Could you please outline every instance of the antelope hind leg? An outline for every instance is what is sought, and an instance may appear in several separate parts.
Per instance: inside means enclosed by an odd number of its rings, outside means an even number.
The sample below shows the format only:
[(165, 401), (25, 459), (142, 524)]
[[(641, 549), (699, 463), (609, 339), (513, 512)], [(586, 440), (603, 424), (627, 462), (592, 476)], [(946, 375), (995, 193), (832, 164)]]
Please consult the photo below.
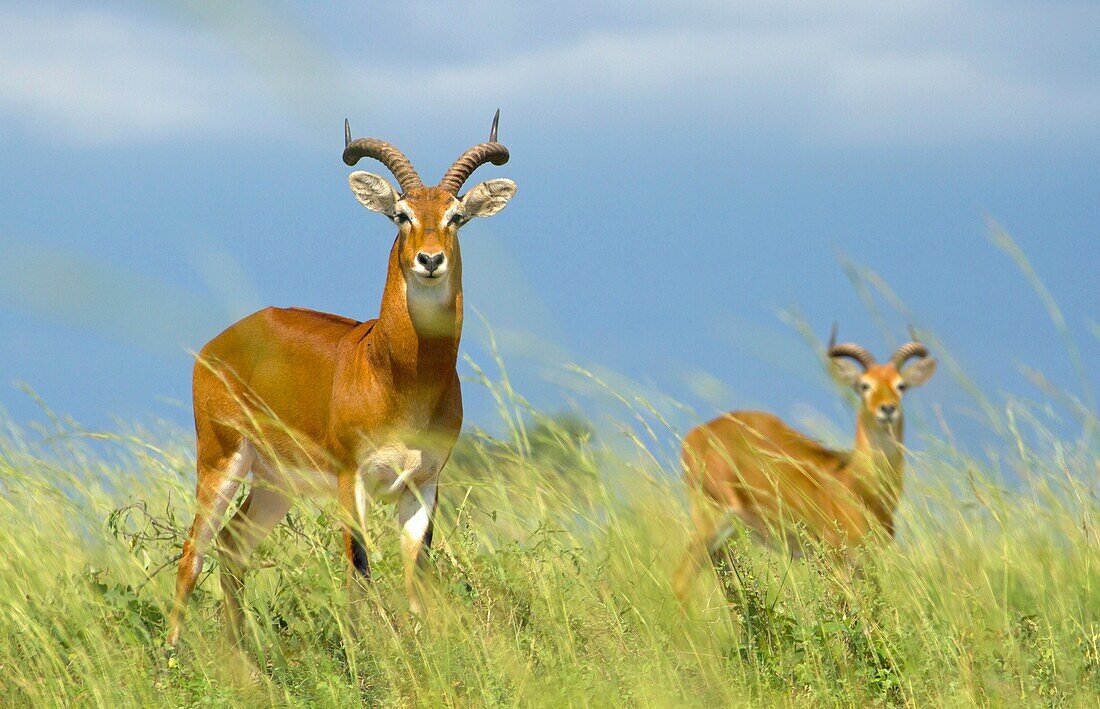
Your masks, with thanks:
[(176, 592), (170, 617), (167, 644), (170, 650), (175, 648), (180, 638), (183, 615), (201, 572), (204, 555), (215, 535), (222, 526), (225, 514), (245, 475), (250, 468), (255, 455), (247, 441), (242, 440), (235, 453), (210, 463), (205, 462), (200, 451), (197, 467), (197, 511), (188, 538), (184, 543), (177, 574)]

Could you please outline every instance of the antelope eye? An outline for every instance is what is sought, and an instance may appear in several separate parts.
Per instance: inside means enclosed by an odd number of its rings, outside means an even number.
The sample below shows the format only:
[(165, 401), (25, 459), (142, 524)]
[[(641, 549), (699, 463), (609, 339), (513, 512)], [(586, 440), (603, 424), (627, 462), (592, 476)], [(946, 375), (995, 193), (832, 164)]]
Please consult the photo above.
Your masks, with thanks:
[(460, 223), (462, 219), (462, 214), (459, 212), (454, 212), (450, 217), (448, 221), (448, 225), (456, 225)]
[(860, 385), (860, 390), (863, 392), (869, 392), (872, 387), (870, 383), (868, 382), (861, 382)]
[(393, 221), (399, 225), (404, 224), (410, 222), (410, 218), (406, 213), (402, 212), (396, 212), (393, 217)]
[(901, 382), (896, 387), (898, 392), (904, 392), (908, 387), (908, 386), (905, 382)]

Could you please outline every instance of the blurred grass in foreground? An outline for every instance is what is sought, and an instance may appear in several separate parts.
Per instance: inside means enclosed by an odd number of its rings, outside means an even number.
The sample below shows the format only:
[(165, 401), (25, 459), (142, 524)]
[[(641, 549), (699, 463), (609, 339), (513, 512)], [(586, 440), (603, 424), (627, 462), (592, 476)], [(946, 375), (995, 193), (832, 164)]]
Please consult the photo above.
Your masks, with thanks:
[[(481, 376), (499, 402), (509, 434), (496, 439), (476, 430), (465, 433), (446, 471), (434, 553), (431, 612), (418, 620), (404, 611), (393, 511), (378, 507), (370, 529), (377, 593), (377, 620), (356, 644), (347, 639), (344, 622), (344, 561), (332, 516), (303, 504), (259, 551), (246, 595), (254, 618), (250, 650), (262, 670), (252, 682), (233, 675), (222, 645), (215, 554), (211, 556), (191, 610), (178, 662), (163, 659), (163, 639), (178, 547), (193, 510), (193, 452), (189, 434), (170, 429), (94, 435), (56, 419), (33, 437), (8, 424), (0, 444), (0, 525), (6, 539), (0, 562), (0, 693), (6, 704), (185, 705), (227, 699), (276, 704), (641, 705), (678, 706), (773, 704), (1051, 705), (1094, 706), (1100, 696), (1100, 554), (1097, 537), (1097, 446), (1092, 440), (1064, 443), (1043, 432), (1040, 415), (1016, 402), (1001, 411), (1013, 436), (993, 463), (966, 458), (947, 441), (928, 440), (925, 455), (911, 456), (899, 543), (877, 556), (880, 593), (867, 586), (845, 602), (820, 563), (795, 564), (738, 540), (736, 560), (700, 581), (694, 605), (684, 615), (668, 591), (668, 578), (684, 552), (688, 523), (679, 476), (658, 463), (665, 454), (628, 456), (595, 439), (588, 423), (575, 417), (548, 417), (530, 410), (514, 392)], [(641, 447), (650, 435), (629, 433), (643, 424), (644, 402), (621, 433)]]

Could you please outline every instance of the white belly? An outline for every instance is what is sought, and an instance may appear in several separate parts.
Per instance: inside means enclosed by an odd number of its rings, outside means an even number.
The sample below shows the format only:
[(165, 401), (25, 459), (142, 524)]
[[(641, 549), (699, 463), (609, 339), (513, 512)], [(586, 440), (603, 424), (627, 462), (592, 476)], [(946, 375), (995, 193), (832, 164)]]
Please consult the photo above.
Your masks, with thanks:
[[(436, 479), (449, 451), (410, 447), (402, 443), (391, 443), (373, 449), (362, 457), (357, 473), (356, 492), (371, 499), (394, 502), (410, 487), (421, 488)], [(253, 468), (253, 480), (280, 490), (294, 498), (336, 498), (338, 491), (338, 478), (332, 471), (285, 467), (273, 464), (257, 454)]]
[(253, 480), (278, 489), (294, 498), (335, 498), (338, 490), (337, 476), (329, 471), (286, 467), (273, 464), (261, 456), (257, 456), (253, 468)]

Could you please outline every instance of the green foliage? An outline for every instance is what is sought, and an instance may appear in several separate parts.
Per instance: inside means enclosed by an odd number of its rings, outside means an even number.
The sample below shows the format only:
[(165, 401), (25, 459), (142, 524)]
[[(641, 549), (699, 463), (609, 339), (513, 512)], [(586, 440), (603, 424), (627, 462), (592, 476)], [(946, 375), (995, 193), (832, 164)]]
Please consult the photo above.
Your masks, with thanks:
[[(795, 563), (744, 538), (733, 539), (686, 609), (671, 597), (668, 581), (686, 548), (689, 525), (679, 477), (657, 464), (660, 455), (630, 455), (610, 445), (582, 418), (537, 415), (512, 395), (502, 395), (513, 427), (500, 439), (474, 429), (463, 436), (446, 470), (427, 585), (429, 613), (417, 618), (406, 612), (392, 509), (375, 508), (366, 534), (375, 578), (367, 624), (357, 639), (348, 634), (341, 541), (331, 509), (302, 503), (255, 555), (246, 593), (251, 618), (247, 646), (238, 654), (222, 644), (216, 554), (209, 554), (176, 657), (165, 656), (163, 641), (179, 546), (192, 514), (192, 445), (174, 429), (94, 436), (61, 421), (33, 439), (11, 427), (0, 447), (0, 524), (6, 543), (0, 561), (0, 696), (11, 705), (184, 706), (236, 702), (289, 705), (757, 706), (761, 704), (847, 706), (1094, 706), (1100, 697), (1100, 554), (1097, 547), (1094, 440), (1059, 441), (1035, 424), (989, 463), (968, 458), (943, 441), (928, 441), (930, 453), (912, 458), (898, 543), (869, 557), (860, 577), (850, 577), (815, 556)], [(1002, 414), (1007, 421), (1031, 420), (1011, 403)], [(647, 437), (620, 424), (623, 438), (635, 443)], [(1024, 483), (1009, 488), (1005, 471)]]

